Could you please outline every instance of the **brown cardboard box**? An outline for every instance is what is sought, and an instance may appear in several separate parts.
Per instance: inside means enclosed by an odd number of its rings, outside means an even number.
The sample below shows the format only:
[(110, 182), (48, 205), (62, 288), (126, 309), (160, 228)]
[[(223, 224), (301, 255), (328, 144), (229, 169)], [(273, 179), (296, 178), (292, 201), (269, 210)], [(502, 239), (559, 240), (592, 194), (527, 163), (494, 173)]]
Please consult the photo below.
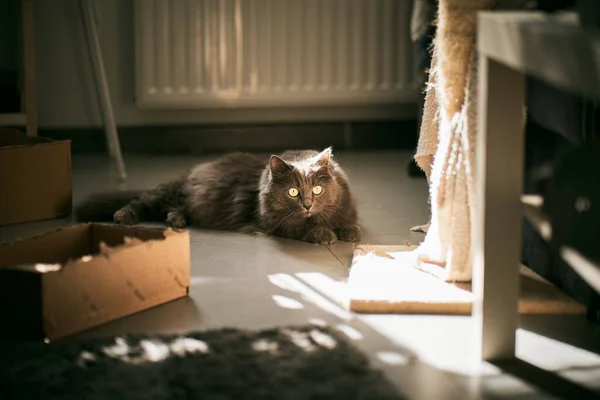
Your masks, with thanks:
[(134, 227), (96, 223), (78, 225), (17, 242), (0, 244), (0, 336), (25, 339), (58, 339), (187, 295), (190, 283), (190, 244), (188, 232), (169, 229)]
[(71, 166), (70, 141), (53, 141), (45, 138), (29, 137), (16, 129), (4, 128), (0, 127), (0, 226), (9, 224), (41, 220), (70, 215), (72, 208)]

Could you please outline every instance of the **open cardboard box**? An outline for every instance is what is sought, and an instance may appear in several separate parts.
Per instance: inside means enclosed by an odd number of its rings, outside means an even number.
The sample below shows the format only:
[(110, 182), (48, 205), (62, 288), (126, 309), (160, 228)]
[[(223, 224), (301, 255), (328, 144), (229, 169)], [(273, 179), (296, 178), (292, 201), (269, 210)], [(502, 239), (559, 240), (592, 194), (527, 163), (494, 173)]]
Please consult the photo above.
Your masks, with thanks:
[(27, 136), (19, 130), (0, 127), (0, 226), (10, 224), (41, 220), (70, 215), (72, 210), (71, 163), (70, 141), (53, 141), (49, 139)]
[(190, 244), (188, 232), (169, 229), (134, 227), (95, 223), (78, 225), (24, 240), (0, 245), (0, 336), (11, 338), (55, 340), (158, 305), (188, 295), (190, 281)]

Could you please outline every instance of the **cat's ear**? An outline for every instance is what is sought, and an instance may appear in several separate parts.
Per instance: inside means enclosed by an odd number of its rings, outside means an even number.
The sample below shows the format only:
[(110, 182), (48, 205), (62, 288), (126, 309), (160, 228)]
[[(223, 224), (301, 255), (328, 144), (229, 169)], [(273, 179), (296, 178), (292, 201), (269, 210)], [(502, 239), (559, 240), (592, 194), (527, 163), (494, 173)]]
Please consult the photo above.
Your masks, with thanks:
[(325, 167), (329, 165), (329, 161), (331, 157), (332, 152), (332, 148), (330, 147), (324, 150), (316, 156), (315, 157), (315, 163), (321, 167)]
[(276, 155), (272, 155), (270, 159), (269, 166), (271, 171), (273, 175), (279, 175), (284, 174), (290, 171), (291, 171), (291, 166), (282, 159)]

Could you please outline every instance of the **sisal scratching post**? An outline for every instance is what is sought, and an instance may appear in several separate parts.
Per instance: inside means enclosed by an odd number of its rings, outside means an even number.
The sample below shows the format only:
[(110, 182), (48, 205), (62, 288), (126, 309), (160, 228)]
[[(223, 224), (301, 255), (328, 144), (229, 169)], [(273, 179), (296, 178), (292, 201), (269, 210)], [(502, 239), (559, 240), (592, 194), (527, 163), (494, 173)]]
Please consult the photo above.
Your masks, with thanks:
[(427, 173), (430, 186), (431, 219), (425, 240), (417, 251), (418, 255), (416, 264), (421, 269), (431, 264), (445, 267), (437, 269), (438, 278), (447, 281), (470, 281), (472, 273), (471, 262), (471, 215), (474, 209), (473, 198), (474, 152), (476, 92), (475, 44), (476, 38), (476, 18), (479, 11), (491, 8), (492, 0), (440, 0), (438, 11), (438, 26), (435, 40), (432, 68), (424, 110), (425, 117), (422, 124), (416, 158), (418, 164)]
[(437, 133), (439, 129), (438, 120), (439, 116), (436, 92), (437, 56), (437, 52), (434, 46), (431, 63), (431, 67), (427, 84), (423, 112), (421, 122), (420, 135), (415, 156), (415, 160), (418, 166), (424, 171), (429, 182), (435, 152), (438, 146), (438, 137)]

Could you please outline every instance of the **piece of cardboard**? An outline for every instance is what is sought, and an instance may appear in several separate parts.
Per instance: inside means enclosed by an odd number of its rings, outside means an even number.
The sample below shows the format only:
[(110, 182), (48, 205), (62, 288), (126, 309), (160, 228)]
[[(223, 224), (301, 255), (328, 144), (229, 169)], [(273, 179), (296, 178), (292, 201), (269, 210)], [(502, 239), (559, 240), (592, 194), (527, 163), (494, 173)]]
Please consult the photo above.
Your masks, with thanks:
[(48, 219), (71, 215), (72, 206), (71, 167), (71, 158), (70, 141), (53, 141), (49, 139), (27, 136), (18, 130), (0, 127), (0, 226), (4, 225)]
[(94, 223), (78, 225), (20, 241), (0, 245), (0, 336), (12, 338), (55, 340), (158, 305), (188, 295), (190, 283), (190, 242), (188, 232), (169, 229), (134, 227)]
[[(471, 290), (471, 283), (463, 282), (452, 283), (441, 280), (433, 274), (414, 267), (416, 263), (415, 246), (375, 246), (361, 245), (355, 249), (353, 261), (348, 280), (348, 308), (352, 311), (359, 313), (428, 314), (461, 315), (470, 315), (475, 298)], [(528, 268), (520, 265), (520, 293), (518, 303), (519, 314), (556, 315), (582, 315), (587, 312), (584, 305), (568, 296)]]

